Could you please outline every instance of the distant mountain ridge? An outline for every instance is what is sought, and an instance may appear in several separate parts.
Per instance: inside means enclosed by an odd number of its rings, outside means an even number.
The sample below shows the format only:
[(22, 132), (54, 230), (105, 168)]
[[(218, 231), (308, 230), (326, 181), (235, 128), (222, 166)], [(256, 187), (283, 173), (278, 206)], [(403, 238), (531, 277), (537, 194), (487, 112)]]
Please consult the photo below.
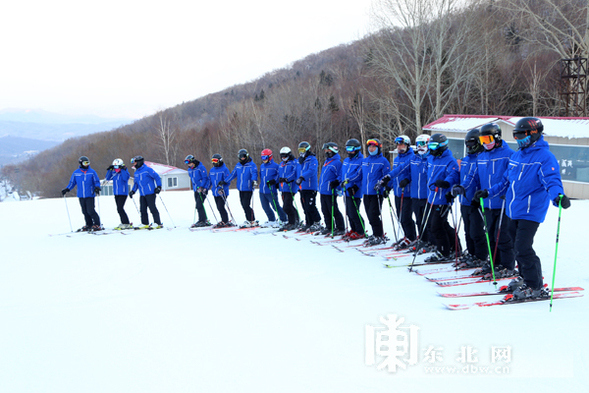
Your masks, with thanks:
[(130, 123), (136, 119), (124, 118), (107, 118), (94, 115), (67, 115), (50, 112), (40, 109), (5, 108), (5, 109), (0, 110), (0, 121), (31, 123), (69, 124), (75, 123), (82, 124), (88, 124), (117, 123), (120, 125)]

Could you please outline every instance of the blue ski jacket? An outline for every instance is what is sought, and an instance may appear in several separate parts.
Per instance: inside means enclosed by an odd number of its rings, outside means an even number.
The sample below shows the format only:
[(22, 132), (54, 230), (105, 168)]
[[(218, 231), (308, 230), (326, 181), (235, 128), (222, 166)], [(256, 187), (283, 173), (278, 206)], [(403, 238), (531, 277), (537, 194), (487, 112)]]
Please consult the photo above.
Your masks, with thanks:
[(363, 194), (362, 191), (362, 164), (364, 157), (359, 151), (355, 156), (351, 158), (349, 157), (345, 159), (342, 165), (341, 176), (340, 180), (343, 184), (347, 179), (347, 184), (344, 186), (346, 190), (354, 185), (358, 185), (358, 191), (354, 195), (355, 198), (361, 198)]
[(490, 198), (494, 196), (506, 194), (506, 213), (511, 219), (516, 220), (522, 219), (542, 223), (545, 219), (550, 202), (557, 198), (559, 194), (564, 194), (558, 161), (550, 150), (548, 144), (542, 137), (527, 148), (518, 150), (511, 157), (508, 168), (501, 182), (488, 189)]
[[(278, 183), (279, 173), (279, 166), (272, 158), (266, 163), (262, 163), (260, 166), (260, 183), (259, 192), (263, 194), (277, 193), (279, 185)], [(266, 182), (270, 180), (274, 180), (277, 182), (272, 186), (271, 190)]]
[(132, 189), (135, 193), (138, 188), (142, 196), (154, 194), (156, 186), (162, 187), (161, 177), (151, 168), (144, 164), (140, 168), (135, 171), (134, 178), (134, 184)]
[[(467, 190), (478, 186), (482, 189), (490, 189), (496, 184), (503, 181), (503, 177), (508, 167), (510, 158), (515, 152), (503, 141), (502, 145), (490, 151), (484, 151), (480, 153), (477, 158), (477, 167), (475, 172), (469, 174), (462, 184)], [(501, 209), (502, 201), (499, 197), (504, 194), (499, 194), (492, 197), (484, 199), (484, 209)], [(478, 185), (476, 178), (478, 176)]]
[(233, 179), (237, 179), (237, 189), (240, 191), (253, 191), (253, 182), (258, 180), (258, 176), (257, 167), (250, 157), (247, 162), (243, 164), (241, 162), (235, 165), (234, 169), (229, 176), (225, 181), (229, 184)]
[[(336, 154), (332, 157), (325, 160), (321, 172), (319, 188), (319, 193), (325, 195), (332, 195), (332, 191), (330, 188), (329, 183), (335, 180), (339, 180), (341, 176), (342, 170), (342, 166), (340, 154)], [(337, 196), (337, 191), (333, 191)]]
[(188, 167), (188, 172), (190, 179), (192, 183), (193, 191), (197, 191), (198, 188), (208, 189), (210, 180), (208, 176), (206, 167), (200, 162), (193, 168)]
[(67, 184), (67, 188), (71, 190), (78, 185), (77, 196), (80, 198), (95, 197), (94, 190), (95, 187), (100, 187), (100, 180), (96, 172), (89, 165), (87, 169), (79, 168), (73, 172), (68, 185)]
[(374, 195), (384, 193), (382, 188), (377, 192), (374, 188), (377, 182), (390, 172), (390, 162), (380, 153), (373, 156), (371, 154), (364, 158), (362, 164), (362, 174), (363, 178), (362, 183), (362, 191), (363, 195)]
[(288, 192), (296, 194), (298, 190), (298, 188), (294, 182), (299, 176), (300, 166), (297, 159), (293, 158), (288, 161), (282, 161), (279, 166), (279, 178), (283, 178), (287, 180), (287, 182), (280, 183), (280, 192)]
[(300, 190), (309, 190), (318, 191), (318, 161), (316, 157), (313, 153), (309, 153), (305, 158), (301, 165), (299, 177), (303, 176), (304, 180), (300, 186)]
[[(460, 184), (463, 184), (469, 175), (474, 174), (477, 168), (477, 160), (479, 153), (470, 154), (465, 157), (461, 160), (460, 167)], [(465, 195), (460, 195), (459, 201), (462, 205), (466, 206), (470, 206), (473, 198), (476, 191), (480, 189), (479, 178), (475, 176), (473, 185), (465, 189)]]
[[(399, 182), (404, 179), (410, 179), (411, 162), (415, 156), (413, 149), (410, 146), (405, 153), (401, 153), (397, 155), (394, 160), (392, 169), (389, 174), (391, 180), (389, 183), (389, 187), (393, 188), (394, 194), (395, 196), (400, 197), (403, 191), (399, 185)], [(411, 187), (405, 187), (404, 192), (404, 197), (408, 198), (411, 197)]]
[(213, 166), (209, 173), (209, 180), (210, 178), (209, 186), (212, 190), (214, 196), (220, 196), (219, 192), (218, 192), (221, 187), (218, 187), (218, 183), (225, 180), (226, 184), (222, 186), (224, 193), (225, 197), (228, 197), (229, 193), (229, 181), (227, 180), (230, 175), (229, 169), (227, 167), (223, 162), (222, 165), (218, 167)]
[[(459, 171), (457, 162), (450, 149), (447, 149), (439, 156), (428, 155), (428, 187), (429, 191), (428, 198), (428, 203), (435, 205), (448, 205), (445, 195), (453, 185), (459, 183)], [(445, 180), (450, 184), (450, 188), (439, 189), (436, 193), (436, 189), (435, 182), (438, 180)]]
[(108, 170), (105, 179), (108, 180), (112, 180), (113, 184), (113, 195), (128, 195), (129, 191), (128, 186), (128, 182), (130, 175), (127, 169), (123, 169), (121, 168), (119, 172), (112, 170)]
[(428, 195), (427, 181), (428, 161), (428, 155), (423, 155), (415, 154), (411, 161), (410, 169), (411, 191), (411, 195), (413, 199), (427, 199)]

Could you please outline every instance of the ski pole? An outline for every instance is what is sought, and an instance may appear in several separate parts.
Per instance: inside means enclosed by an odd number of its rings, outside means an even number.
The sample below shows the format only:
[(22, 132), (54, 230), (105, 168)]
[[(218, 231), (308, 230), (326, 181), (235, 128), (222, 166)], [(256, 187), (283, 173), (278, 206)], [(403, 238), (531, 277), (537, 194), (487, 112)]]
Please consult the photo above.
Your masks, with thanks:
[(297, 213), (297, 215), (299, 222), (301, 221), (301, 217), (299, 211), (296, 201), (296, 200), (292, 191), (292, 187), (290, 183), (291, 182), (287, 182), (288, 185), (293, 198), (293, 203)]
[(280, 220), (280, 216), (279, 216), (277, 207), (276, 200), (275, 201), (273, 190), (271, 185), (269, 185), (270, 192), (272, 199), (275, 211), (278, 216), (279, 221)]
[(68, 207), (66, 198), (64, 193), (64, 195), (63, 196), (66, 208), (67, 216), (68, 216), (68, 220), (70, 228), (70, 231), (73, 232), (73, 229), (69, 212), (69, 208)]
[(365, 225), (362, 217), (360, 213), (357, 205), (353, 196), (349, 197), (351, 198), (353, 203), (360, 222), (362, 226), (364, 237), (366, 234)]
[(555, 251), (554, 263), (552, 279), (552, 288), (551, 293), (550, 306), (549, 311), (551, 312), (552, 310), (553, 296), (555, 284), (556, 265), (557, 259), (558, 250), (559, 242), (559, 238), (561, 219), (562, 207), (561, 203), (563, 195), (560, 195), (559, 204), (559, 212), (557, 226), (556, 240)]
[(331, 218), (331, 238), (335, 237), (334, 236), (334, 225), (335, 227), (334, 218), (334, 207), (335, 203), (334, 196), (334, 189), (332, 189), (332, 199)]
[(457, 210), (459, 210), (456, 208), (457, 202), (455, 198), (453, 201), (454, 208), (452, 213), (452, 217), (455, 235), (455, 260), (456, 270), (458, 270), (459, 246), (458, 248), (459, 243), (458, 236), (457, 214), (458, 214)]
[(393, 231), (395, 238), (395, 243), (399, 242), (398, 241), (397, 233), (396, 230), (395, 225), (395, 221), (393, 215), (393, 210), (392, 205), (390, 201), (390, 198), (387, 194), (387, 199), (389, 207), (389, 210), (391, 218)]
[[(205, 209), (204, 201), (202, 196), (202, 192), (198, 192), (199, 197), (201, 201), (202, 207), (205, 213), (205, 218), (207, 221), (207, 222), (209, 221), (208, 216), (206, 212), (206, 207)], [(195, 208), (195, 212), (194, 221), (196, 221), (196, 206)]]
[(141, 214), (137, 205), (135, 201), (132, 196), (130, 197), (133, 202), (135, 207), (136, 207), (136, 210), (140, 218), (141, 216)]
[(237, 223), (233, 216), (229, 206), (228, 203), (227, 199), (225, 195), (225, 193), (223, 189), (221, 189), (220, 192), (219, 192), (223, 199), (231, 217), (231, 220), (235, 223), (233, 224), (237, 225)]
[[(403, 187), (401, 198), (400, 205), (398, 213), (397, 222), (398, 220), (398, 230), (399, 236), (400, 238), (402, 228), (403, 210), (402, 211), (403, 206), (404, 196), (404, 189)], [(406, 235), (403, 230), (403, 236), (406, 237)]]
[[(426, 228), (431, 212), (433, 209), (433, 204), (437, 195), (439, 188), (437, 187), (436, 186), (434, 195), (431, 203), (430, 206), (429, 204), (430, 208), (426, 215), (424, 213), (425, 221), (423, 228)], [(412, 269), (418, 253), (418, 248), (415, 249), (413, 259), (409, 267), (410, 272), (414, 271)], [(426, 206), (426, 211), (427, 209), (427, 204)]]
[(173, 227), (176, 228), (176, 227), (170, 214), (163, 200), (163, 199), (160, 194), (158, 194), (160, 198), (160, 200), (164, 207), (166, 211), (167, 212), (171, 222), (172, 222)]
[(219, 221), (211, 204), (210, 205), (210, 201), (207, 196), (205, 196), (205, 200), (207, 201), (214, 216), (215, 220), (218, 224)]
[(494, 270), (493, 256), (491, 252), (491, 248), (490, 243), (488, 230), (487, 223), (484, 211), (484, 204), (482, 196), (480, 199), (480, 207), (479, 212), (480, 212), (483, 219), (485, 233), (488, 247), (488, 251), (490, 260), (491, 268), (493, 279), (493, 284), (497, 287), (497, 283)]
[(496, 241), (493, 254), (493, 260), (496, 261), (496, 257), (500, 235), (505, 205), (505, 199), (503, 198), (502, 206), (499, 221), (497, 232)]

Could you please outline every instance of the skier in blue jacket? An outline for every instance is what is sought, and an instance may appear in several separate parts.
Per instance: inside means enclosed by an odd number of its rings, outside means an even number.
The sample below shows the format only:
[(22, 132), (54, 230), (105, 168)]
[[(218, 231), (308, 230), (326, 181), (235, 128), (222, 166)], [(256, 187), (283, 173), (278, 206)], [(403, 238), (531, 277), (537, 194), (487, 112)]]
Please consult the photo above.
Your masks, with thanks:
[(77, 193), (86, 224), (78, 231), (98, 231), (102, 230), (99, 216), (95, 210), (95, 195), (99, 195), (100, 191), (100, 181), (98, 175), (90, 166), (90, 160), (85, 156), (79, 157), (79, 168), (74, 171), (66, 188), (61, 191), (63, 196), (77, 185), (78, 189)]
[(386, 185), (390, 188), (391, 182), (395, 198), (395, 208), (405, 236), (394, 245), (395, 249), (403, 249), (408, 248), (411, 243), (415, 241), (417, 236), (415, 227), (415, 223), (412, 216), (412, 211), (411, 188), (406, 186), (410, 183), (411, 161), (415, 155), (413, 149), (409, 146), (411, 145), (410, 138), (404, 134), (395, 139), (398, 154), (393, 161), (392, 171), (381, 180), (381, 185)]
[(541, 262), (533, 248), (533, 241), (539, 225), (544, 221), (550, 202), (555, 206), (561, 205), (563, 209), (569, 208), (571, 203), (568, 197), (564, 194), (558, 162), (549, 149), (548, 143), (543, 139), (542, 134), (544, 127), (540, 119), (532, 117), (524, 117), (517, 122), (513, 132), (513, 137), (517, 142), (520, 149), (510, 157), (509, 169), (504, 175), (503, 180), (489, 189), (485, 189), (478, 191), (475, 197), (492, 198), (496, 195), (506, 195), (507, 214), (511, 219), (515, 228), (515, 235), (514, 239), (515, 255), (519, 268), (520, 278), (514, 280), (508, 285), (508, 289), (513, 290), (514, 298), (518, 299), (548, 297), (549, 293), (543, 286)]
[(362, 239), (366, 236), (364, 222), (360, 213), (360, 206), (362, 199), (362, 164), (364, 157), (361, 152), (361, 144), (357, 139), (351, 138), (346, 143), (346, 149), (348, 156), (344, 161), (342, 165), (342, 171), (341, 180), (344, 191), (344, 196), (346, 209), (346, 213), (349, 219), (350, 225), (350, 231), (343, 236), (350, 240)]
[(246, 149), (240, 149), (238, 152), (238, 161), (230, 175), (225, 181), (229, 184), (233, 179), (237, 179), (237, 188), (239, 192), (241, 205), (244, 211), (246, 220), (241, 226), (242, 228), (258, 226), (253, 209), (251, 207), (251, 202), (253, 194), (253, 190), (257, 185), (258, 174), (256, 164), (254, 163)]
[(273, 154), (271, 149), (264, 149), (261, 153), (262, 164), (260, 166), (260, 181), (259, 194), (262, 207), (267, 216), (268, 220), (263, 226), (268, 227), (279, 227), (279, 223), (276, 219), (275, 210), (278, 215), (279, 219), (283, 224), (287, 224), (287, 217), (278, 200), (279, 174), (279, 166), (273, 159)]
[(132, 189), (129, 193), (131, 199), (138, 189), (140, 193), (140, 205), (141, 221), (142, 225), (137, 228), (142, 229), (148, 229), (152, 228), (149, 223), (149, 219), (147, 211), (148, 206), (156, 225), (154, 229), (159, 229), (163, 227), (158, 210), (156, 206), (156, 194), (160, 194), (162, 186), (161, 177), (151, 168), (145, 165), (143, 156), (138, 155), (131, 159), (132, 168), (135, 169), (134, 178), (134, 184)]
[(415, 250), (425, 248), (430, 241), (430, 237), (428, 228), (430, 223), (427, 219), (427, 214), (426, 209), (428, 205), (427, 200), (428, 194), (427, 179), (428, 157), (429, 153), (428, 144), (431, 137), (425, 133), (416, 138), (416, 144), (417, 154), (414, 155), (410, 163), (410, 177), (412, 206), (413, 214), (415, 215), (417, 226), (419, 233), (419, 245), (416, 245)]
[(465, 180), (477, 170), (477, 159), (479, 154), (484, 150), (479, 138), (481, 132), (477, 127), (467, 132), (465, 139), (465, 144), (468, 155), (461, 160), (460, 167), (460, 176), (461, 184), (454, 185), (451, 192), (453, 197), (460, 195), (461, 213), (464, 224), (464, 232), (468, 254), (461, 258), (461, 263), (458, 267), (475, 267), (482, 266), (488, 257), (488, 249), (485, 236), (483, 220), (479, 211), (478, 206), (471, 203), (475, 193), (481, 188), (478, 182), (478, 177), (475, 184), (467, 190), (461, 185)]
[(213, 228), (220, 228), (234, 226), (236, 225), (234, 223), (230, 222), (226, 208), (225, 209), (226, 199), (229, 194), (229, 184), (226, 180), (230, 175), (229, 169), (227, 167), (224, 163), (221, 155), (217, 153), (213, 155), (211, 159), (213, 166), (209, 173), (209, 180), (210, 178), (209, 186), (212, 190), (216, 205), (221, 217), (221, 221), (216, 224)]
[(382, 154), (382, 143), (376, 138), (367, 140), (368, 154), (364, 159), (362, 163), (362, 185), (361, 190), (363, 194), (363, 199), (368, 220), (372, 228), (372, 235), (367, 239), (366, 244), (372, 246), (386, 243), (389, 239), (385, 237), (382, 220), (382, 214), (383, 190), (377, 184), (384, 176), (390, 172), (390, 163)]
[(433, 262), (449, 258), (453, 250), (457, 253), (461, 250), (458, 243), (458, 250), (455, 250), (455, 234), (454, 229), (448, 224), (448, 215), (451, 209), (451, 204), (452, 199), (449, 193), (451, 187), (459, 182), (459, 170), (457, 162), (448, 147), (448, 141), (445, 135), (441, 134), (433, 134), (430, 139), (428, 146), (430, 154), (428, 158), (428, 188), (429, 190), (428, 201), (432, 206), (430, 215), (431, 225), (430, 227), (433, 240), (437, 248), (437, 252), (425, 261)]
[(301, 202), (305, 216), (305, 225), (302, 229), (312, 232), (321, 230), (321, 217), (316, 206), (316, 199), (318, 187), (318, 162), (315, 154), (310, 151), (311, 146), (308, 142), (304, 141), (298, 145), (299, 156), (300, 172), (299, 176), (295, 182), (300, 188), (300, 196)]
[(116, 227), (113, 229), (118, 230), (131, 229), (132, 225), (124, 209), (125, 202), (128, 196), (128, 182), (130, 175), (122, 159), (118, 158), (113, 161), (113, 163), (107, 169), (106, 180), (112, 180), (113, 184), (113, 192), (118, 213), (122, 222)]
[(204, 227), (212, 225), (208, 219), (205, 208), (204, 203), (207, 197), (208, 188), (210, 180), (209, 179), (206, 167), (191, 154), (188, 154), (183, 162), (188, 166), (187, 170), (192, 184), (196, 206), (195, 206), (198, 213), (198, 221), (191, 226), (192, 228), (199, 227)]
[(280, 186), (280, 190), (282, 194), (283, 206), (284, 211), (287, 215), (288, 219), (288, 223), (282, 226), (280, 230), (293, 230), (297, 228), (299, 224), (299, 217), (298, 212), (294, 205), (294, 198), (298, 190), (295, 184), (295, 180), (298, 178), (299, 170), (299, 164), (289, 147), (282, 147), (280, 151), (281, 162), (279, 166), (279, 177), (278, 182)]
[[(479, 139), (484, 149), (477, 157), (477, 168), (461, 183), (467, 192), (472, 188), (488, 189), (503, 181), (503, 177), (508, 169), (509, 161), (514, 152), (507, 144), (502, 141), (502, 131), (498, 124), (490, 123), (481, 126)], [(497, 194), (492, 198), (484, 198), (485, 217), (494, 265), (498, 275), (509, 276), (514, 274), (515, 266), (515, 256), (513, 246), (513, 227), (510, 219), (505, 212), (505, 203), (504, 194)], [(490, 263), (483, 268), (483, 273), (491, 273)], [(476, 206), (480, 203), (480, 199), (476, 198), (472, 201)]]
[(319, 190), (321, 201), (321, 206), (325, 224), (325, 228), (320, 232), (325, 235), (331, 234), (335, 236), (345, 235), (345, 225), (342, 213), (340, 212), (337, 201), (337, 188), (339, 190), (342, 165), (337, 144), (333, 142), (327, 142), (322, 147), (326, 159), (322, 167), (319, 185)]

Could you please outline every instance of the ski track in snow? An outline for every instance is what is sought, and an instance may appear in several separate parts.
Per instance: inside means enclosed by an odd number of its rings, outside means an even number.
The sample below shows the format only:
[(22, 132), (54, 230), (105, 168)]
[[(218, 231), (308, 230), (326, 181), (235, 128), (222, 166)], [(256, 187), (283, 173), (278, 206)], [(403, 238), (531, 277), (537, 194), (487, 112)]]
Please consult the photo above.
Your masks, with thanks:
[[(342, 252), (310, 242), (318, 237), (304, 236), (298, 241), (268, 234), (256, 235), (243, 231), (219, 233), (187, 230), (193, 219), (194, 200), (191, 192), (161, 193), (177, 230), (131, 231), (128, 236), (105, 235), (48, 236), (70, 230), (63, 198), (0, 204), (0, 214), (4, 224), (0, 230), (0, 391), (5, 392), (349, 392), (389, 392), (400, 389), (422, 392), (495, 392), (499, 387), (588, 391), (587, 333), (589, 301), (586, 297), (555, 301), (551, 313), (547, 302), (450, 312), (443, 304), (474, 302), (481, 299), (444, 299), (436, 293), (489, 290), (492, 283), (443, 288), (404, 268), (385, 269), (384, 258), (366, 256), (351, 247)], [(419, 363), (392, 373), (373, 366), (366, 366), (365, 325), (383, 326), (379, 319), (391, 313), (404, 318), (403, 326), (419, 326)], [(583, 246), (587, 242), (584, 217), (589, 217), (589, 201), (573, 201), (572, 208), (563, 212), (555, 286), (589, 286), (589, 270)], [(491, 365), (490, 352), (492, 347), (511, 347), (512, 359), (505, 374), (468, 373), (457, 359), (463, 346), (477, 350), (477, 366)], [(543, 262), (544, 281), (551, 285), (558, 209), (552, 206), (535, 239), (535, 247)], [(113, 197), (103, 196), (99, 199), (101, 220), (107, 229), (119, 224)], [(441, 358), (434, 366), (457, 366), (461, 371), (452, 375), (427, 371), (426, 350), (439, 349)], [(84, 225), (77, 198), (66, 198), (74, 230)], [(245, 221), (236, 190), (231, 190), (229, 204), (238, 223)], [(159, 198), (157, 202), (165, 227), (174, 226)], [(140, 222), (132, 202), (127, 200), (126, 209), (133, 223)], [(267, 220), (255, 195), (256, 219)], [(393, 234), (389, 214), (384, 214), (385, 232)], [(206, 203), (210, 220), (215, 221)]]

